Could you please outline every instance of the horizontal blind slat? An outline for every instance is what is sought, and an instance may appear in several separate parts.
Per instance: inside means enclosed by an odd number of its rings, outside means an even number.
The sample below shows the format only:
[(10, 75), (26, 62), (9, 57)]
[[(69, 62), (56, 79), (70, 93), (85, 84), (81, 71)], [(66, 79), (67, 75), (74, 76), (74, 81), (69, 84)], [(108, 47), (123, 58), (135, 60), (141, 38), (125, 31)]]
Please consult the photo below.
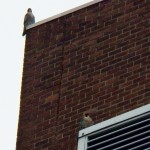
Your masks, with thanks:
[[(143, 120), (140, 122), (138, 122), (134, 124), (128, 126), (117, 130), (112, 132), (110, 132), (104, 135), (97, 138), (95, 138), (92, 140), (88, 140), (88, 144), (90, 142), (93, 142), (94, 141), (105, 137), (118, 132), (119, 131), (124, 131), (122, 130), (126, 129), (130, 127), (134, 127), (132, 126), (138, 125), (142, 123), (144, 123), (148, 121), (150, 121), (150, 118), (149, 118), (145, 120)], [(98, 133), (97, 132), (97, 134), (98, 134)]]
[[(96, 146), (101, 145), (105, 143), (107, 144), (109, 141), (110, 143), (114, 141), (113, 140), (120, 138), (120, 139), (124, 136), (130, 134), (131, 134), (137, 131), (139, 132), (139, 130), (144, 129), (147, 127), (150, 127), (150, 125), (146, 125), (146, 126), (139, 129), (140, 128), (137, 129), (126, 133), (115, 137), (109, 138), (108, 136), (108, 140), (106, 140), (96, 144), (91, 145), (93, 146), (88, 146), (88, 148), (92, 148)], [(144, 134), (143, 132), (142, 134)], [(127, 140), (127, 139), (126, 138), (126, 140)], [(115, 143), (114, 142), (114, 144), (115, 144)]]
[[(105, 137), (108, 137), (108, 140), (105, 140), (105, 141), (101, 142), (101, 144), (106, 143), (106, 142), (111, 142), (111, 140), (114, 140), (118, 138), (121, 138), (121, 137), (133, 133), (139, 130), (144, 129), (146, 127), (150, 125), (146, 125), (147, 126), (142, 127), (123, 134), (113, 137), (113, 134), (119, 132), (119, 131), (123, 131), (124, 128), (122, 130), (117, 130), (117, 131), (107, 134)], [(101, 137), (96, 139), (96, 140), (101, 139)], [(112, 136), (112, 138), (109, 138), (109, 136)], [(91, 140), (87, 142), (90, 143), (91, 142)], [(146, 121), (143, 122), (146, 123)], [(128, 129), (128, 127), (125, 128)], [(94, 140), (92, 140), (92, 143)], [(150, 119), (148, 119), (149, 121)], [(132, 127), (134, 127), (133, 125)], [(104, 137), (104, 136), (103, 136)]]
[(132, 144), (134, 144), (147, 139), (150, 139), (150, 136), (146, 137), (142, 139), (140, 139), (131, 143), (128, 144), (117, 148), (114, 150), (121, 150), (121, 149), (126, 147)]
[(150, 143), (150, 142), (149, 142), (142, 144), (130, 149), (131, 150), (136, 150), (143, 147), (144, 146), (149, 146), (149, 148), (145, 149), (146, 150), (150, 149)]
[[(146, 140), (148, 139), (149, 141), (150, 130), (149, 132), (150, 126), (150, 112), (143, 114), (138, 116), (124, 121), (117, 124), (101, 130), (97, 133), (93, 133), (90, 135), (88, 135), (87, 146), (87, 150), (101, 150), (110, 148), (110, 149), (112, 148), (116, 150), (118, 150), (123, 147), (124, 148), (129, 146), (134, 149), (134, 147), (139, 147), (146, 146), (147, 144)], [(139, 145), (133, 145), (136, 143), (140, 142), (142, 141), (146, 142)], [(114, 128), (114, 132), (113, 130)], [(102, 135), (103, 134), (105, 135)]]

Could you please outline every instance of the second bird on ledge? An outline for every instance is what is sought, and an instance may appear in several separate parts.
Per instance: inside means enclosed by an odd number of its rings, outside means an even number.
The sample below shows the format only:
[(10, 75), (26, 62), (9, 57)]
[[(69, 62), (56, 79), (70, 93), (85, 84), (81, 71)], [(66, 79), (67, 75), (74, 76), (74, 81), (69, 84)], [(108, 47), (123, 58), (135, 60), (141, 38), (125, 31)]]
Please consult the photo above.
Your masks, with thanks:
[(83, 117), (80, 122), (80, 130), (81, 130), (90, 126), (94, 125), (94, 122), (90, 116), (91, 114), (96, 112), (96, 110), (87, 110), (89, 111), (85, 111), (83, 114)]

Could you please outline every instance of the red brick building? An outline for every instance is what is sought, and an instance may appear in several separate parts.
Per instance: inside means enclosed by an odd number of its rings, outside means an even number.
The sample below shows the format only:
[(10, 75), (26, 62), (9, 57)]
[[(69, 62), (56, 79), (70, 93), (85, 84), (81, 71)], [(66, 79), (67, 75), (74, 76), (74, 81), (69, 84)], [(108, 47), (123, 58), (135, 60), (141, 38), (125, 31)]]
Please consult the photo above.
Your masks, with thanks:
[(84, 111), (91, 109), (97, 109), (97, 112), (91, 116), (96, 124), (107, 120), (135, 109), (141, 107), (150, 103), (150, 51), (149, 47), (150, 39), (150, 25), (149, 0), (96, 0), (61, 14), (42, 21), (35, 24), (28, 29), (26, 38), (24, 62), (21, 96), (20, 111), (16, 149), (19, 150), (76, 150), (78, 141), (79, 125), (80, 120)]

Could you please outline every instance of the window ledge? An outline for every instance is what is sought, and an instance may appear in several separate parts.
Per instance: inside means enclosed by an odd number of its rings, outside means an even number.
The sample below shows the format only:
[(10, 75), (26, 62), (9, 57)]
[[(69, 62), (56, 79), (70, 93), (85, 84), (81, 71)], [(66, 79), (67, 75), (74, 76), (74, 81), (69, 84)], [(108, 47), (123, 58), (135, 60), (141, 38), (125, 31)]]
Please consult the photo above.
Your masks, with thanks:
[(150, 104), (143, 106), (136, 109), (132, 110), (128, 112), (115, 117), (100, 123), (94, 125), (85, 129), (79, 131), (79, 133), (78, 137), (80, 138), (89, 134), (91, 134), (91, 133), (104, 128), (111, 125), (124, 121), (128, 119), (130, 119), (134, 117), (150, 111)]

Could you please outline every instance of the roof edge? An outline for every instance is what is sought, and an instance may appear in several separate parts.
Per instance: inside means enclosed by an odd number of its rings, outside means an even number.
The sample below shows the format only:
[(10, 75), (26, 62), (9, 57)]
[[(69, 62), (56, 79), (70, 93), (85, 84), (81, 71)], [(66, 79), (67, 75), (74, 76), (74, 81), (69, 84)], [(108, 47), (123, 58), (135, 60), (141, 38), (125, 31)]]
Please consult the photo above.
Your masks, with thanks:
[(94, 0), (92, 1), (79, 6), (66, 11), (61, 13), (48, 18), (35, 23), (36, 24), (29, 25), (27, 28), (27, 30), (40, 25), (53, 20), (61, 17), (74, 12), (89, 6), (100, 2), (105, 0)]

